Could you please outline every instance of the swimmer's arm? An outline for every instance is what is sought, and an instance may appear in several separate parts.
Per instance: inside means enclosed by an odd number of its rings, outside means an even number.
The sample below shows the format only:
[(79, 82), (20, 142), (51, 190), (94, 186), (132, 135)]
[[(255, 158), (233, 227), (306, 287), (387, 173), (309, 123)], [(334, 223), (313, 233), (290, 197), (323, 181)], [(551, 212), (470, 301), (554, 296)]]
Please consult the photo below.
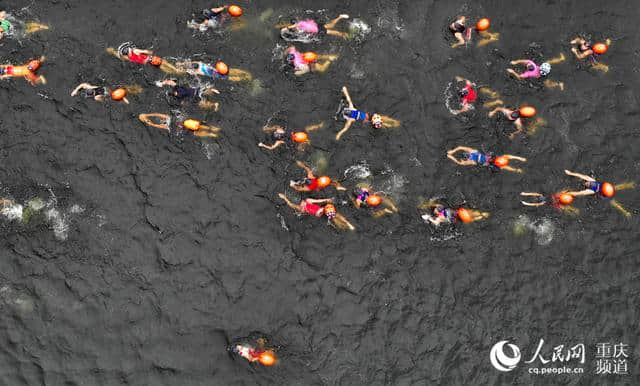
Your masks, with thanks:
[(301, 69), (294, 71), (294, 73), (296, 76), (300, 76), (308, 73), (309, 71), (310, 73), (310, 66), (309, 68), (308, 66), (303, 69)]
[(527, 63), (529, 61), (526, 59), (517, 59), (519, 60), (514, 60), (510, 62), (512, 65), (523, 64)]
[(515, 168), (510, 166), (505, 166), (501, 169), (508, 171), (518, 173), (523, 173), (523, 170), (519, 168)]
[(123, 100), (123, 102), (127, 103), (125, 104), (130, 104), (127, 98), (125, 96), (122, 100)]
[(138, 54), (144, 54), (149, 55), (153, 54), (153, 51), (149, 50), (139, 49), (135, 48), (137, 49), (134, 49), (134, 52)]
[(260, 142), (258, 145), (258, 146), (269, 150), (273, 150), (275, 149), (285, 143), (283, 142), (285, 141), (277, 141), (272, 145), (265, 145), (264, 143)]
[(573, 172), (568, 170), (564, 170), (565, 174), (582, 179), (582, 180), (587, 181), (593, 182), (596, 181), (595, 179), (589, 176), (582, 174)]
[(99, 95), (94, 97), (95, 100), (100, 102), (104, 101), (104, 97), (103, 95)]
[(467, 79), (460, 76), (456, 76), (455, 78), (457, 82), (465, 81), (466, 83), (473, 84), (472, 82), (471, 82)]
[(521, 192), (520, 195), (523, 196), (530, 196), (539, 197), (543, 197), (543, 195), (539, 193), (535, 192)]
[(308, 179), (309, 178), (313, 178), (314, 177), (313, 172), (310, 167), (307, 166), (304, 162), (300, 161), (296, 161), (296, 165), (301, 168), (304, 169), (307, 174)]
[(457, 146), (456, 148), (452, 149), (447, 152), (448, 155), (452, 155), (460, 151), (468, 152), (469, 153), (474, 152), (477, 150), (472, 148), (464, 146)]
[(216, 8), (211, 8), (211, 11), (214, 13), (219, 13), (223, 11), (229, 6), (226, 5), (221, 6)]
[(585, 189), (585, 190), (574, 192), (573, 191), (567, 192), (569, 194), (573, 196), (586, 196), (595, 194), (595, 192), (593, 190), (589, 189)]
[(338, 132), (336, 136), (336, 140), (340, 140), (341, 136), (348, 131), (351, 125), (353, 124), (354, 120), (355, 119), (348, 119), (343, 128), (340, 132)]
[(316, 199), (308, 198), (307, 201), (314, 204), (319, 204), (332, 203), (333, 201), (333, 199), (332, 198), (324, 199)]

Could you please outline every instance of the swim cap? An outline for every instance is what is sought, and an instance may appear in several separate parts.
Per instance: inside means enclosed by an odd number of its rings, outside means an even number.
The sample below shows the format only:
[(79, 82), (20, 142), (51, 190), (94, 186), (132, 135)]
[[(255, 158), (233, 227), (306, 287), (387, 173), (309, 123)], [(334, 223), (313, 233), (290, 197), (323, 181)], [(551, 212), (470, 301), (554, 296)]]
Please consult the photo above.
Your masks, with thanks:
[(517, 111), (513, 111), (510, 115), (511, 119), (515, 119), (514, 120), (520, 117), (520, 113)]
[(469, 94), (469, 90), (466, 88), (462, 88), (464, 89), (460, 90), (459, 95), (463, 97), (468, 95)]
[(563, 193), (557, 196), (558, 200), (562, 205), (570, 205), (574, 200), (574, 196), (568, 193)]
[(157, 56), (152, 56), (150, 63), (151, 65), (156, 66), (156, 67), (161, 65), (163, 62), (162, 58)]
[(291, 136), (292, 140), (297, 143), (303, 143), (308, 141), (308, 136), (306, 132), (295, 132), (291, 134)]
[(28, 63), (27, 68), (28, 70), (33, 72), (37, 70), (40, 67), (41, 63), (39, 60), (33, 60)]
[(215, 68), (218, 73), (222, 75), (227, 75), (229, 71), (229, 69), (227, 65), (223, 62), (222, 61), (218, 61), (215, 66)]
[(192, 131), (196, 131), (199, 130), (201, 124), (199, 121), (192, 119), (186, 119), (182, 124), (185, 128)]
[(231, 5), (230, 7), (229, 5), (228, 12), (229, 14), (234, 17), (238, 17), (242, 15), (243, 13), (243, 12), (242, 8), (236, 5)]
[(111, 92), (111, 98), (115, 101), (119, 101), (124, 99), (127, 94), (126, 89), (124, 88), (117, 88)]
[(367, 205), (373, 207), (380, 205), (382, 203), (382, 199), (380, 196), (376, 195), (369, 195), (366, 200)]
[(378, 114), (376, 113), (371, 116), (371, 123), (374, 127), (379, 129), (380, 128), (383, 126), (383, 121), (382, 117)]
[(295, 59), (295, 55), (291, 53), (289, 53), (288, 55), (287, 53), (286, 60), (288, 62), (293, 62)]
[(314, 52), (304, 52), (302, 56), (304, 61), (308, 63), (311, 63), (316, 61), (317, 59), (317, 54)]
[(326, 204), (323, 209), (323, 214), (325, 214), (330, 220), (334, 218), (336, 215), (336, 209), (334, 205), (332, 204)]
[(532, 117), (536, 114), (536, 110), (534, 107), (530, 106), (521, 106), (519, 110), (519, 115), (527, 118)]
[(456, 215), (458, 219), (464, 223), (468, 223), (473, 221), (471, 214), (467, 209), (463, 208), (459, 208), (456, 212)]
[(608, 48), (608, 47), (606, 44), (602, 43), (594, 43), (592, 47), (593, 52), (599, 55), (601, 55), (607, 52)]
[(283, 130), (276, 130), (273, 132), (273, 136), (276, 140), (280, 140), (285, 139), (286, 135), (286, 132)]
[(615, 194), (615, 188), (611, 183), (607, 182), (603, 182), (601, 186), (601, 190), (600, 191), (601, 195), (607, 198), (612, 198)]
[(547, 62), (545, 62), (540, 65), (540, 73), (542, 76), (546, 76), (550, 73), (551, 69), (551, 65)]
[(332, 182), (330, 177), (326, 176), (322, 176), (317, 179), (317, 181), (318, 187), (323, 188), (324, 188), (328, 187), (331, 183)]

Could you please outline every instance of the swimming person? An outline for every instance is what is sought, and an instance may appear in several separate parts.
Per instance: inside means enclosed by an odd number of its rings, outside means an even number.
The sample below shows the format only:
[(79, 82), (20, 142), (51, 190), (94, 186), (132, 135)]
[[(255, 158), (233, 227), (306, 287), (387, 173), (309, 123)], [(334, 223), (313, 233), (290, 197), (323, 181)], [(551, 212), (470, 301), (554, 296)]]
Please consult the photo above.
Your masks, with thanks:
[(400, 126), (400, 122), (390, 117), (384, 116), (377, 113), (371, 115), (368, 113), (356, 109), (352, 101), (346, 86), (343, 86), (342, 91), (343, 95), (347, 102), (347, 106), (341, 105), (339, 113), (342, 118), (346, 121), (342, 129), (336, 134), (336, 140), (340, 140), (341, 136), (348, 131), (353, 123), (359, 121), (365, 123), (370, 123), (374, 128), (379, 129), (384, 127), (387, 128)]
[(142, 89), (140, 86), (134, 86), (118, 87), (111, 89), (101, 86), (97, 86), (86, 83), (81, 83), (71, 92), (71, 96), (76, 96), (81, 91), (85, 92), (83, 97), (93, 99), (99, 102), (103, 102), (106, 98), (110, 98), (115, 101), (122, 101), (129, 105), (129, 102), (125, 95), (141, 93)]
[(456, 75), (456, 81), (461, 82), (465, 81), (465, 86), (459, 91), (461, 107), (459, 110), (452, 111), (454, 115), (460, 114), (473, 109), (473, 104), (476, 102), (477, 98), (476, 84), (466, 79)]
[[(520, 59), (511, 61), (511, 65), (525, 65), (526, 71), (519, 73), (512, 69), (507, 69), (508, 73), (521, 80), (531, 78), (536, 79), (548, 76), (551, 71), (551, 65), (559, 63), (565, 60), (563, 53), (559, 57), (551, 59), (542, 63), (541, 65), (537, 65), (534, 61), (527, 59)], [(546, 87), (559, 87), (562, 91), (565, 85), (561, 82), (554, 82), (546, 79), (544, 83)]]
[(345, 39), (349, 39), (350, 33), (338, 31), (335, 28), (336, 24), (342, 20), (350, 18), (348, 14), (342, 14), (329, 22), (323, 25), (311, 18), (296, 21), (289, 25), (281, 28), (280, 35), (285, 41), (309, 43), (326, 34), (326, 35), (339, 37)]
[(165, 80), (155, 82), (156, 86), (161, 87), (168, 86), (172, 89), (166, 94), (179, 101), (188, 100), (193, 100), (198, 102), (198, 106), (203, 109), (210, 109), (216, 111), (219, 109), (219, 103), (207, 100), (205, 97), (214, 94), (220, 94), (219, 90), (213, 87), (208, 85), (201, 87), (193, 87), (189, 85), (181, 85), (176, 82), (176, 80), (170, 79), (165, 79)]
[[(474, 148), (462, 146), (455, 147), (447, 152), (447, 157), (458, 165), (467, 166), (480, 166), (487, 167), (494, 171), (504, 170), (519, 173), (523, 173), (523, 169), (515, 168), (509, 165), (510, 160), (515, 160), (526, 163), (527, 159), (522, 157), (507, 154), (501, 155), (495, 155), (491, 153), (486, 154)], [(456, 158), (455, 153), (462, 152), (460, 159)]]
[(299, 204), (295, 204), (288, 199), (285, 194), (279, 192), (278, 196), (291, 208), (298, 212), (320, 218), (326, 216), (332, 225), (339, 229), (349, 230), (353, 231), (355, 228), (346, 218), (337, 212), (332, 199), (314, 199), (308, 198), (301, 200)]
[(535, 192), (521, 192), (519, 196), (528, 197), (530, 201), (521, 201), (522, 205), (533, 207), (539, 207), (547, 205), (551, 205), (555, 208), (575, 215), (579, 214), (579, 210), (570, 205), (574, 202), (575, 196), (566, 190), (559, 192), (547, 196), (541, 193)]
[(292, 143), (297, 145), (297, 149), (300, 151), (304, 150), (306, 146), (310, 144), (308, 136), (308, 132), (313, 131), (324, 126), (324, 123), (310, 125), (304, 128), (303, 131), (289, 132), (286, 129), (279, 125), (263, 126), (263, 132), (271, 134), (274, 140), (273, 145), (267, 145), (262, 142), (258, 143), (259, 147), (269, 150), (273, 150), (285, 144)]
[(373, 217), (380, 217), (389, 214), (393, 214), (398, 212), (398, 209), (392, 199), (381, 192), (374, 192), (370, 185), (361, 182), (352, 193), (352, 201), (356, 208), (371, 208)]
[(252, 74), (246, 71), (234, 68), (229, 68), (226, 63), (219, 61), (213, 65), (200, 61), (194, 61), (188, 60), (186, 61), (176, 63), (177, 67), (191, 75), (207, 77), (214, 79), (229, 80), (235, 82), (248, 81), (252, 80)]
[(454, 35), (457, 40), (457, 42), (450, 47), (455, 48), (466, 43), (471, 40), (472, 28), (469, 28), (465, 25), (466, 21), (466, 16), (458, 16), (454, 22), (450, 24), (449, 29)]
[[(229, 17), (236, 18), (240, 17), (243, 13), (242, 9), (236, 5), (225, 5), (217, 7), (203, 10), (200, 15), (199, 15), (187, 23), (188, 28), (196, 29), (202, 32), (206, 31), (208, 29), (218, 29), (225, 25)], [(246, 23), (241, 23), (235, 26), (231, 29), (238, 29), (244, 26)], [(227, 9), (227, 13), (223, 12)]]
[(615, 185), (609, 182), (603, 181), (598, 181), (590, 176), (565, 170), (565, 174), (583, 180), (585, 189), (578, 191), (572, 191), (568, 193), (576, 197), (580, 196), (597, 195), (604, 198), (611, 199), (611, 204), (622, 213), (626, 217), (630, 217), (631, 213), (624, 208), (620, 203), (613, 199), (617, 191), (625, 189), (635, 188), (635, 183), (631, 182)]
[(489, 113), (489, 117), (493, 117), (495, 114), (500, 113), (513, 123), (516, 129), (516, 131), (510, 134), (509, 138), (512, 139), (519, 133), (524, 132), (523, 118), (528, 118), (533, 117), (536, 113), (535, 108), (528, 106), (524, 106), (517, 110), (504, 107), (497, 107)]
[[(191, 131), (196, 137), (202, 137), (217, 138), (221, 128), (206, 125), (199, 121), (194, 119), (187, 119), (177, 123), (178, 127), (181, 129)], [(138, 117), (140, 121), (149, 126), (166, 130), (170, 130), (171, 118), (168, 114), (156, 113), (149, 113), (145, 114), (140, 114)]]
[(153, 55), (153, 51), (136, 48), (131, 42), (124, 42), (116, 49), (109, 47), (105, 50), (121, 60), (143, 65), (150, 65), (159, 68), (166, 73), (179, 74), (183, 72), (163, 58)]
[(611, 44), (611, 39), (606, 39), (605, 43), (598, 43), (592, 44), (588, 41), (581, 37), (576, 37), (569, 43), (573, 46), (571, 50), (577, 58), (581, 60), (586, 58), (590, 56), (600, 55), (605, 54)]
[(15, 77), (24, 77), (28, 81), (34, 86), (39, 83), (46, 84), (46, 79), (41, 75), (39, 76), (35, 74), (40, 67), (45, 58), (41, 57), (40, 59), (31, 60), (27, 64), (23, 65), (0, 65), (0, 79), (5, 79)]
[(46, 25), (35, 22), (30, 22), (24, 23), (14, 18), (5, 11), (0, 11), (0, 39), (14, 37), (19, 39), (27, 35), (43, 30), (49, 29), (50, 28)]
[(338, 190), (347, 190), (336, 181), (333, 181), (330, 177), (324, 176), (316, 177), (313, 172), (313, 170), (309, 167), (302, 161), (297, 161), (296, 165), (306, 171), (306, 177), (300, 181), (290, 181), (290, 187), (299, 192), (311, 192), (321, 190), (329, 186), (334, 186)]
[(430, 200), (418, 206), (422, 209), (430, 209), (431, 213), (429, 213), (422, 215), (422, 219), (429, 222), (434, 225), (437, 226), (444, 223), (452, 224), (458, 222), (468, 223), (488, 218), (490, 214), (487, 212), (483, 212), (463, 207), (451, 208), (445, 206), (437, 200)]
[(317, 54), (313, 52), (308, 52), (302, 53), (297, 50), (295, 46), (289, 46), (284, 53), (286, 63), (290, 65), (294, 70), (294, 75), (299, 76), (312, 72), (325, 72), (334, 60), (338, 59), (338, 55), (330, 54)]
[(260, 338), (256, 340), (257, 346), (250, 345), (246, 343), (236, 344), (232, 345), (231, 351), (252, 363), (257, 362), (264, 366), (271, 366), (277, 363), (277, 358), (274, 351), (265, 348), (265, 338)]

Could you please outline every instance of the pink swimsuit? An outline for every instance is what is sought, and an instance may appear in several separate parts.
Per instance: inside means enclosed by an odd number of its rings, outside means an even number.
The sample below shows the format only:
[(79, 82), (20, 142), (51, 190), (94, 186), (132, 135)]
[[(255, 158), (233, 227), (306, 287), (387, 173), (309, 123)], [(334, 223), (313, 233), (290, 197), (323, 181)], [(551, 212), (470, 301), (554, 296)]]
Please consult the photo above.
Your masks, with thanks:
[(293, 62), (295, 69), (302, 69), (307, 68), (308, 64), (307, 63), (303, 58), (301, 53), (297, 51), (294, 47), (292, 47), (286, 51), (289, 54), (293, 54), (294, 56)]
[(314, 20), (310, 19), (300, 20), (296, 25), (296, 28), (299, 30), (309, 34), (316, 34), (320, 31), (317, 24)]
[(534, 62), (530, 60), (528, 60), (526, 64), (527, 68), (532, 67), (533, 67), (533, 70), (529, 70), (521, 74), (520, 75), (521, 78), (539, 78), (541, 77), (540, 70), (539, 66)]

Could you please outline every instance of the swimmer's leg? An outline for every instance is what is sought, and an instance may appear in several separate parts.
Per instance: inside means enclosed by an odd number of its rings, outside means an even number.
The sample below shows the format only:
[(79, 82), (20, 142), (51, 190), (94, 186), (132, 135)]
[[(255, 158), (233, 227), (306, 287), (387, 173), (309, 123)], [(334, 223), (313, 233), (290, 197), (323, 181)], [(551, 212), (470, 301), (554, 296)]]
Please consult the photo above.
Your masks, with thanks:
[(112, 47), (107, 47), (106, 50), (106, 52), (120, 59), (122, 59), (117, 50)]
[(338, 59), (339, 55), (333, 54), (319, 54), (318, 57), (319, 60), (324, 60), (333, 61), (337, 59)]
[(307, 126), (304, 129), (304, 131), (309, 132), (309, 131), (313, 131), (317, 129), (325, 127), (324, 126), (324, 122), (320, 122), (320, 123)]
[(546, 79), (544, 82), (545, 87), (550, 88), (558, 88), (562, 91), (564, 91), (564, 83), (562, 82), (553, 81), (549, 79)]
[(479, 47), (484, 46), (492, 42), (499, 40), (500, 34), (501, 33), (491, 33), (487, 31), (482, 31), (478, 33), (484, 38), (478, 42), (477, 46)]
[(201, 100), (198, 104), (199, 107), (206, 110), (212, 110), (217, 112), (219, 109), (219, 102), (214, 102), (206, 100)]
[(465, 40), (463, 35), (459, 32), (456, 32), (454, 35), (457, 40), (458, 41), (450, 46), (453, 48), (455, 48), (462, 45), (466, 44), (466, 40)]
[(592, 66), (592, 68), (606, 73), (607, 72), (609, 71), (609, 66), (605, 64), (601, 63), (594, 63)]
[(488, 109), (489, 108), (500, 105), (503, 105), (503, 101), (499, 99), (496, 100), (487, 102), (483, 104), (483, 107)]
[(184, 70), (180, 69), (167, 61), (163, 59), (162, 63), (160, 66), (160, 68), (163, 72), (171, 74), (184, 74), (185, 72)]
[(480, 87), (479, 90), (482, 93), (488, 96), (489, 98), (494, 99), (495, 99), (500, 97), (499, 93), (489, 88), (485, 87)]
[(340, 140), (341, 136), (345, 134), (349, 129), (355, 120), (353, 119), (348, 119), (345, 124), (342, 130), (339, 131), (336, 136), (336, 140)]
[(613, 198), (610, 202), (612, 206), (623, 214), (626, 218), (630, 218), (631, 217), (631, 213), (622, 206), (619, 202), (614, 199)]
[(233, 18), (230, 28), (231, 31), (236, 31), (244, 29), (247, 25), (247, 23), (246, 19), (242, 18), (241, 19)]
[(318, 62), (316, 62), (313, 67), (314, 72), (324, 72), (328, 69), (332, 62), (329, 60), (326, 61), (322, 63)]
[(229, 80), (236, 82), (244, 81), (248, 81), (252, 80), (252, 74), (247, 71), (242, 70), (234, 68), (229, 69)]
[(534, 135), (540, 127), (545, 126), (546, 122), (543, 118), (539, 117), (537, 117), (534, 122), (531, 123), (527, 129), (527, 135)]
[(476, 221), (488, 218), (490, 215), (490, 213), (488, 212), (483, 212), (474, 210), (470, 210), (472, 216), (474, 221)]
[(50, 27), (46, 25), (33, 22), (27, 22), (25, 26), (25, 30), (26, 34), (29, 34), (37, 32), (41, 30), (46, 30)]
[(507, 69), (506, 71), (510, 74), (517, 78), (518, 79), (522, 79), (520, 75), (521, 74), (519, 74), (515, 71), (512, 69)]
[(557, 64), (562, 62), (566, 59), (563, 53), (560, 53), (560, 55), (554, 58), (552, 58), (546, 61), (547, 63), (552, 64)]
[(345, 32), (343, 32), (331, 29), (327, 29), (326, 32), (327, 35), (332, 36), (341, 37), (339, 38), (348, 39), (349, 37), (349, 33)]
[(618, 191), (616, 190), (634, 189), (635, 187), (635, 182), (628, 182), (624, 183), (615, 185), (615, 190)]
[(127, 85), (121, 86), (126, 89), (128, 94), (131, 94), (136, 95), (142, 93), (143, 89), (143, 87), (139, 85), (135, 84), (130, 84), (132, 85)]

